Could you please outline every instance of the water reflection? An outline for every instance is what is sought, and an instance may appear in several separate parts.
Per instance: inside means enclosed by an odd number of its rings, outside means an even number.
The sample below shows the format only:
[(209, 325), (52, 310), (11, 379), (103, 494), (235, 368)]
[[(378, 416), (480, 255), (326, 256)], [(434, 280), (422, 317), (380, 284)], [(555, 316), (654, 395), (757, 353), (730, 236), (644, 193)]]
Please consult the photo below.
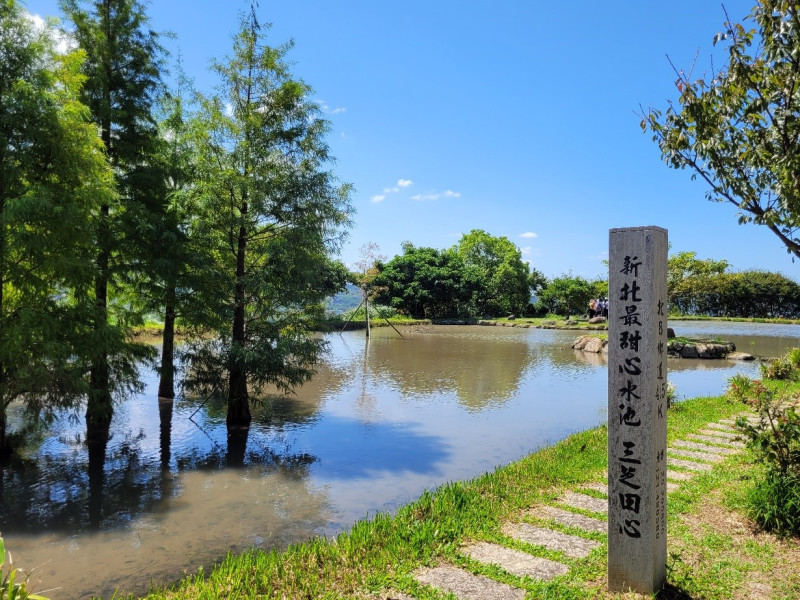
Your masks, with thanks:
[[(291, 397), (261, 389), (251, 428), (228, 437), (224, 404), (202, 398), (158, 399), (156, 375), (146, 382), (147, 392), (118, 406), (107, 445), (89, 450), (83, 438), (82, 421), (63, 414), (48, 436), (32, 440), (29, 448), (0, 475), (0, 525), (18, 564), (46, 566), (36, 571), (37, 589), (64, 586), (53, 598), (85, 598), (94, 593), (109, 597), (117, 585), (130, 592), (145, 592), (151, 580), (165, 583), (221, 558), (228, 551), (254, 546), (277, 549), (312, 536), (334, 534), (376, 510), (390, 510), (445, 481), (470, 478), (577, 431), (604, 422), (607, 400), (606, 357), (575, 352), (571, 347), (576, 332), (511, 328), (441, 327), (428, 332), (405, 332), (402, 338), (388, 328), (376, 330), (368, 344), (361, 331), (329, 336), (330, 352), (316, 377)], [(757, 373), (758, 364), (727, 361), (669, 361), (670, 376), (681, 396), (720, 394), (726, 378), (736, 372)], [(748, 337), (759, 348), (793, 344), (800, 329), (781, 330), (794, 336)], [(680, 335), (693, 335), (688, 326), (678, 326)], [(724, 328), (710, 334), (729, 338)]]
[[(384, 382), (395, 387), (405, 396), (422, 396), (435, 397), (448, 392), (454, 393), (459, 403), (469, 410), (480, 411), (489, 406), (501, 404), (513, 397), (518, 391), (522, 375), (531, 366), (533, 358), (524, 331), (510, 331), (488, 336), (478, 332), (467, 334), (457, 328), (442, 328), (435, 335), (406, 333), (402, 339), (389, 330), (381, 329), (364, 348), (361, 379), (364, 384), (370, 379)], [(362, 403), (365, 409), (372, 404), (366, 389), (362, 387)]]

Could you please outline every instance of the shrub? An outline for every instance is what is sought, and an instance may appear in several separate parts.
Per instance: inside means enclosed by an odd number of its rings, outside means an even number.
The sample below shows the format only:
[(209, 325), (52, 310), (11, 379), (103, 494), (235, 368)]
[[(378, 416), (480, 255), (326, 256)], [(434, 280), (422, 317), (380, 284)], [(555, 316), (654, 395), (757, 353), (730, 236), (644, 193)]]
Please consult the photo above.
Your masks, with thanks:
[(754, 486), (748, 497), (748, 506), (751, 517), (765, 529), (776, 532), (780, 535), (800, 535), (800, 418), (794, 406), (790, 405), (787, 398), (781, 397), (760, 382), (738, 376), (730, 380), (728, 392), (753, 406), (759, 419), (754, 423), (742, 417), (737, 420), (737, 427), (748, 439), (747, 445), (754, 451), (757, 461), (765, 465), (764, 475), (754, 481)]
[(747, 376), (741, 374), (737, 374), (728, 379), (728, 386), (726, 390), (726, 395), (731, 399), (745, 403), (749, 400), (753, 393), (753, 386), (755, 382)]
[(781, 357), (761, 367), (762, 371), (762, 375), (764, 378), (776, 380), (788, 380), (796, 377), (796, 370), (793, 365), (787, 357)]
[(800, 478), (793, 475), (782, 475), (773, 471), (767, 471), (763, 479), (759, 481), (750, 491), (747, 497), (751, 517), (765, 529), (783, 536), (800, 535)]

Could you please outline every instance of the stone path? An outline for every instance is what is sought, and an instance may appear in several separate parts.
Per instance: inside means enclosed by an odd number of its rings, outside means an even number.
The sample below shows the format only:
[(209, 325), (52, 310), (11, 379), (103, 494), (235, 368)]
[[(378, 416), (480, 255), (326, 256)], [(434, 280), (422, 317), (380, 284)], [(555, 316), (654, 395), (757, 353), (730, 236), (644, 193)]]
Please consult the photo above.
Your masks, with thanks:
[[(524, 513), (521, 521), (505, 523), (501, 529), (502, 535), (528, 547), (528, 552), (495, 543), (479, 541), (464, 545), (458, 552), (475, 563), (494, 565), (515, 576), (546, 580), (565, 575), (581, 559), (596, 551), (604, 551), (605, 544), (592, 539), (592, 535), (607, 533), (607, 482), (593, 482), (565, 492), (552, 503), (534, 507)], [(670, 493), (700, 472), (711, 470), (716, 463), (739, 451), (744, 444), (734, 431), (735, 419), (726, 419), (708, 425), (697, 434), (690, 435), (669, 445), (668, 452), (667, 488)], [(413, 576), (418, 583), (451, 593), (462, 600), (522, 600), (526, 594), (523, 589), (472, 572), (456, 565), (443, 562), (437, 566), (418, 569)], [(395, 591), (380, 597), (414, 600), (409, 596)], [(555, 560), (538, 556), (534, 553), (543, 553), (561, 558)]]

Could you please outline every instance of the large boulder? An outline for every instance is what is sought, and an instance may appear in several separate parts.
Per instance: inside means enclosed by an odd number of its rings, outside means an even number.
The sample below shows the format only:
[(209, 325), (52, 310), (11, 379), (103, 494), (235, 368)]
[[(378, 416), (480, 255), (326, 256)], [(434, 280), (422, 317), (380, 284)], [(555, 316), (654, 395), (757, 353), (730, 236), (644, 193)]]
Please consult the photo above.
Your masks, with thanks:
[(688, 342), (672, 341), (668, 342), (667, 350), (669, 356), (677, 358), (687, 358), (718, 359), (725, 358), (736, 349), (734, 344), (729, 342), (714, 342), (698, 340), (693, 340)]
[(593, 336), (580, 336), (573, 342), (572, 347), (573, 349), (593, 353), (608, 352), (608, 340)]
[(605, 323), (607, 322), (607, 318), (600, 316), (596, 316), (598, 317), (593, 317), (587, 321), (590, 324), (594, 324)]

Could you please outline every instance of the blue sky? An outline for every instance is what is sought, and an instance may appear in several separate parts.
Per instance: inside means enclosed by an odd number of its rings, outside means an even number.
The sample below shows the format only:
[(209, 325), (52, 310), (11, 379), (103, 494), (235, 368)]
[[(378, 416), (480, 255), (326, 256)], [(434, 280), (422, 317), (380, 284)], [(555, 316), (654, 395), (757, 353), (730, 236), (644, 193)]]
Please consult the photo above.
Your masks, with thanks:
[[(289, 55), (295, 74), (312, 86), (333, 125), (330, 141), (337, 177), (356, 186), (353, 201), (357, 214), (341, 259), (352, 266), (362, 245), (374, 241), (388, 258), (401, 252), (402, 241), (439, 248), (453, 246), (462, 234), (476, 228), (507, 237), (524, 250), (524, 258), (550, 278), (567, 272), (588, 277), (603, 276), (610, 227), (657, 225), (668, 229), (673, 252), (695, 250), (701, 258), (727, 259), (735, 270), (765, 268), (798, 279), (799, 269), (775, 237), (763, 227), (738, 225), (734, 206), (706, 201), (704, 185), (662, 163), (657, 146), (639, 129), (639, 105), (666, 108), (667, 99), (676, 98), (675, 75), (665, 55), (680, 69), (689, 70), (698, 51), (694, 76), (710, 70), (713, 34), (721, 30), (726, 17), (719, 2), (708, 0), (574, 2), (410, 0), (404, 2), (295, 0), (278, 2), (260, 1), (259, 20), (273, 24), (267, 38), (276, 45), (293, 38), (295, 46)], [(156, 0), (147, 8), (154, 30), (175, 33), (164, 45), (183, 56), (184, 67), (201, 91), (210, 91), (216, 81), (208, 71), (209, 60), (229, 55), (238, 12), (249, 7), (248, 1)], [(56, 0), (28, 0), (28, 11), (43, 16), (60, 14)], [(755, 0), (729, 0), (724, 4), (733, 21), (747, 16)], [(724, 55), (717, 51), (714, 64), (723, 65)]]

